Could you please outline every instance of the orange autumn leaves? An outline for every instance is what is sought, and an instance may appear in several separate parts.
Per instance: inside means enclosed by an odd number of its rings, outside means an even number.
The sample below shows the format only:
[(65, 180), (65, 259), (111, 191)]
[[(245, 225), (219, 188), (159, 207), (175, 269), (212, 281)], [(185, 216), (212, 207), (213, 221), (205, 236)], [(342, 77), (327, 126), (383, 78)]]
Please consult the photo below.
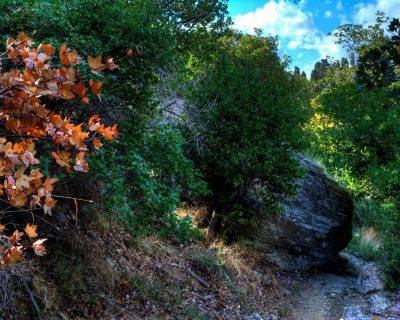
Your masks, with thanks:
[[(36, 156), (35, 144), (32, 139), (27, 139), (17, 143), (11, 143), (4, 138), (0, 138), (0, 176), (4, 179), (0, 187), (0, 195), (6, 194), (8, 200), (12, 206), (21, 207), (28, 204), (33, 208), (41, 204), (46, 197), (51, 197), (50, 191), (47, 180), (36, 166), (40, 163)], [(32, 166), (33, 168), (29, 170)]]
[[(55, 107), (67, 100), (70, 104), (75, 101), (84, 107), (93, 99), (100, 96), (103, 83), (88, 78), (88, 74), (99, 76), (101, 71), (118, 69), (111, 56), (106, 58), (89, 56), (87, 62), (79, 56), (77, 50), (68, 48), (65, 43), (57, 49), (50, 44), (35, 44), (26, 34), (20, 33), (16, 39), (10, 38), (6, 41), (7, 50), (6, 54), (13, 66), (5, 71), (0, 68), (0, 97), (2, 104), (0, 111), (0, 120), (7, 132), (4, 137), (0, 137), (0, 196), (4, 196), (11, 205), (16, 207), (41, 208), (49, 215), (56, 203), (52, 195), (53, 185), (57, 180), (43, 175), (40, 169), (40, 165), (35, 146), (42, 141), (48, 141), (52, 148), (50, 152), (55, 164), (69, 172), (78, 171), (87, 172), (89, 168), (86, 158), (87, 154), (102, 147), (105, 140), (110, 141), (117, 135), (116, 125), (106, 126), (98, 115), (89, 115), (86, 121), (76, 122), (75, 110), (70, 109), (70, 115), (56, 113)], [(11, 246), (2, 253), (2, 258), (12, 262), (22, 250), (18, 244), (18, 233), (8, 240)], [(43, 241), (32, 245), (36, 254), (44, 253)], [(24, 231), (30, 237), (37, 232), (29, 224)], [(83, 72), (85, 65), (90, 70), (87, 75)]]
[(94, 58), (90, 56), (88, 56), (88, 64), (92, 71), (101, 71), (105, 69), (113, 70), (119, 67), (114, 63), (114, 62), (112, 57), (108, 57), (105, 59), (105, 63), (103, 63), (103, 60), (101, 55), (99, 56)]
[(37, 256), (42, 256), (46, 254), (46, 249), (43, 244), (47, 240), (46, 238), (35, 240), (38, 236), (37, 229), (36, 225), (27, 224), (23, 232), (16, 230), (9, 236), (4, 235), (3, 233), (5, 226), (0, 224), (0, 237), (2, 245), (0, 245), (0, 252), (3, 252), (0, 256), (0, 266), (5, 266), (10, 265), (20, 260), (23, 252), (31, 248)]

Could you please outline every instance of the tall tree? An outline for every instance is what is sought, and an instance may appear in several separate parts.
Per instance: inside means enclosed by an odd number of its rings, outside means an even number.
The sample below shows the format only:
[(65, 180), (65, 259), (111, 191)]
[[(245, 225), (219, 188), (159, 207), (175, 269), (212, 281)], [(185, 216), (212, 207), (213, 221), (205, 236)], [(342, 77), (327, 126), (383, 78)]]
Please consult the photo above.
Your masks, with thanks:
[(378, 46), (384, 43), (387, 38), (385, 34), (385, 30), (384, 26), (388, 19), (384, 12), (377, 11), (375, 23), (366, 27), (360, 24), (345, 24), (339, 27), (332, 35), (337, 39), (335, 43), (342, 45), (347, 51), (349, 55), (353, 54), (357, 56), (357, 55), (361, 54), (364, 50), (372, 46)]
[[(191, 101), (200, 119), (194, 126), (201, 133), (204, 143), (204, 148), (195, 154), (194, 158), (202, 169), (213, 195), (211, 201), (214, 205), (216, 212), (223, 216), (225, 228), (229, 228), (233, 232), (237, 232), (237, 223), (249, 223), (256, 212), (248, 207), (246, 195), (257, 179), (266, 183), (255, 191), (260, 198), (267, 212), (273, 212), (277, 207), (277, 195), (291, 193), (298, 167), (292, 152), (307, 142), (303, 138), (302, 126), (309, 116), (308, 102), (310, 92), (308, 82), (298, 76), (292, 76), (286, 70), (286, 63), (278, 57), (276, 39), (259, 35), (247, 35), (233, 34), (222, 39), (212, 61), (206, 61), (203, 69), (199, 70), (198, 80), (194, 82), (191, 92)], [(296, 73), (300, 74), (300, 69), (296, 68)]]
[(319, 62), (315, 63), (314, 68), (311, 73), (311, 80), (317, 81), (323, 78), (326, 74), (327, 70), (329, 70), (332, 66), (332, 62), (328, 59), (330, 58), (323, 58), (325, 59), (321, 59)]
[(368, 89), (385, 86), (400, 79), (399, 73), (398, 71), (400, 67), (400, 19), (393, 19), (388, 27), (388, 31), (390, 35), (390, 39), (388, 39), (382, 44), (378, 46), (372, 46), (364, 50), (360, 57), (357, 72), (357, 82)]

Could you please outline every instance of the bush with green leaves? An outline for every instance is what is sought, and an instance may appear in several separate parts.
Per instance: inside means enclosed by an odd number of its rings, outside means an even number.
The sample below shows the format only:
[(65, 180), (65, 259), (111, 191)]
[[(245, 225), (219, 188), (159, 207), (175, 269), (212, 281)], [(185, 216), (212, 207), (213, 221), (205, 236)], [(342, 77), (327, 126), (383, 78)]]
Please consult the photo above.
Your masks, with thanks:
[(258, 190), (266, 211), (273, 212), (278, 211), (278, 197), (293, 193), (293, 181), (301, 173), (294, 153), (305, 145), (305, 136), (302, 127), (310, 115), (307, 101), (310, 96), (310, 89), (306, 79), (294, 76), (286, 71), (286, 64), (278, 57), (276, 39), (267, 37), (235, 34), (223, 38), (219, 43), (213, 59), (197, 64), (196, 76), (190, 91), (190, 101), (199, 115), (194, 124), (203, 146), (191, 155), (203, 173), (212, 194), (212, 204), (219, 213), (223, 215), (223, 223), (233, 229), (236, 223), (249, 223), (254, 214), (249, 205), (244, 203), (245, 194), (257, 180), (263, 181), (263, 187)]
[(400, 83), (394, 83), (385, 87), (368, 90), (361, 90), (355, 81), (344, 81), (343, 83), (323, 92), (313, 101), (314, 113), (310, 127), (315, 135), (313, 150), (317, 150), (327, 168), (343, 181), (354, 193), (357, 198), (366, 196), (371, 198), (376, 207), (356, 212), (356, 218), (355, 222), (357, 227), (371, 227), (378, 231), (382, 242), (380, 259), (388, 276), (388, 284), (392, 289), (400, 284), (400, 251), (397, 246), (400, 241), (400, 195), (398, 191), (400, 187), (400, 128), (398, 124), (400, 117), (400, 99), (398, 94), (400, 87)]
[(400, 62), (400, 55), (399, 51), (400, 39), (400, 20), (397, 17), (390, 22), (387, 32), (391, 35), (380, 45), (366, 49), (361, 55), (359, 59), (357, 74), (357, 82), (363, 87), (368, 89), (387, 86), (389, 84), (400, 80), (399, 70)]
[(317, 81), (314, 81), (314, 89), (316, 93), (320, 93), (325, 90), (330, 90), (342, 85), (343, 83), (347, 83), (353, 81), (355, 77), (356, 69), (348, 65), (344, 65), (343, 67), (336, 69), (332, 68), (325, 70), (322, 78)]
[[(355, 73), (355, 79), (343, 77), (343, 71), (334, 72), (318, 84), (325, 88), (313, 102), (314, 114), (310, 127), (315, 136), (312, 147), (324, 161), (325, 166), (343, 181), (354, 193), (359, 202), (356, 207), (354, 221), (356, 233), (349, 249), (371, 257), (378, 257), (387, 275), (387, 286), (393, 289), (400, 288), (400, 251), (398, 247), (400, 240), (400, 198), (399, 194), (400, 184), (400, 130), (398, 123), (400, 116), (400, 106), (398, 72), (399, 56), (398, 52), (399, 34), (399, 19), (393, 19), (389, 26), (390, 35), (384, 31), (384, 25), (388, 20), (383, 12), (378, 12), (376, 23), (366, 28), (360, 25), (345, 25), (339, 28), (335, 35), (338, 39), (338, 43), (343, 44), (348, 48), (350, 53), (355, 51), (359, 52), (359, 60), (356, 68), (350, 69), (348, 75)], [(375, 249), (362, 239), (362, 232), (369, 228), (378, 232), (380, 245), (378, 255)]]
[[(101, 190), (106, 208), (128, 228), (138, 234), (150, 231), (172, 234), (181, 240), (186, 239), (192, 231), (189, 220), (178, 220), (173, 213), (179, 202), (181, 192), (192, 195), (195, 189), (201, 193), (204, 188), (192, 163), (185, 157), (182, 147), (183, 141), (179, 132), (170, 126), (153, 128), (151, 124), (157, 115), (157, 103), (154, 98), (155, 85), (159, 82), (159, 70), (173, 70), (184, 63), (189, 52), (203, 52), (212, 37), (217, 37), (227, 26), (227, 6), (225, 0), (180, 1), (160, 0), (69, 0), (6, 0), (0, 2), (0, 35), (6, 37), (21, 31), (31, 34), (35, 40), (50, 43), (57, 47), (64, 42), (76, 49), (84, 56), (113, 56), (120, 67), (111, 74), (97, 80), (103, 82), (103, 94), (101, 100), (93, 101), (89, 106), (82, 104), (76, 108), (99, 114), (106, 123), (117, 123), (120, 134), (116, 141), (98, 155), (102, 162), (92, 160), (93, 181), (101, 181)], [(70, 188), (74, 192), (73, 196), (85, 197), (84, 190)], [(130, 49), (130, 58), (123, 58)]]
[(104, 204), (106, 209), (114, 214), (127, 229), (137, 236), (150, 233), (171, 237), (179, 242), (186, 241), (200, 235), (193, 227), (189, 218), (178, 218), (174, 212), (180, 204), (181, 194), (185, 193), (186, 197), (193, 198), (206, 192), (206, 188), (190, 160), (185, 157), (183, 146), (184, 142), (182, 135), (179, 130), (166, 126), (155, 128), (144, 137), (141, 145), (135, 148), (131, 147), (128, 152), (114, 148), (105, 150), (96, 158), (91, 163), (93, 170), (97, 172), (96, 179), (99, 175), (106, 183), (102, 186), (101, 191), (104, 197)]
[[(400, 116), (400, 100), (397, 93), (400, 87), (398, 83), (384, 88), (368, 91), (360, 91), (355, 82), (347, 81), (331, 90), (327, 90), (317, 97), (313, 104), (315, 113), (313, 119), (312, 129), (317, 137), (314, 146), (324, 158), (328, 168), (343, 177), (349, 175), (360, 182), (359, 187), (364, 190), (374, 190), (370, 183), (379, 170), (387, 170), (392, 162), (396, 162), (399, 155), (400, 131), (398, 120)], [(384, 186), (378, 188), (383, 190)]]

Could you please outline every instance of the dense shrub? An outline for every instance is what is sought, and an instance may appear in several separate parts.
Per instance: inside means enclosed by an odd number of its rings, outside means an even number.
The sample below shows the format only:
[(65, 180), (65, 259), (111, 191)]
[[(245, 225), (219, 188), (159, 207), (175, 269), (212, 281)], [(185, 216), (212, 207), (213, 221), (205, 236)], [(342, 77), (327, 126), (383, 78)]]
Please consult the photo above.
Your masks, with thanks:
[(399, 56), (398, 52), (399, 36), (399, 19), (393, 19), (389, 25), (388, 33), (384, 32), (383, 25), (387, 20), (384, 13), (378, 13), (376, 23), (366, 28), (360, 25), (343, 25), (336, 34), (340, 43), (359, 53), (357, 67), (350, 71), (349, 75), (355, 71), (355, 82), (350, 78), (343, 77), (343, 72), (334, 72), (316, 84), (324, 87), (324, 91), (313, 102), (315, 113), (310, 127), (315, 134), (314, 151), (318, 150), (326, 166), (340, 178), (354, 193), (359, 202), (356, 207), (354, 223), (357, 231), (349, 249), (362, 254), (366, 257), (378, 257), (382, 263), (387, 276), (387, 285), (393, 289), (398, 288), (400, 281), (400, 252), (398, 245), (400, 238), (400, 198), (399, 194), (400, 164), (400, 131), (398, 124), (400, 113), (400, 105), (398, 75)]
[(266, 209), (271, 212), (278, 211), (278, 196), (292, 193), (294, 178), (299, 175), (299, 169), (293, 153), (304, 145), (302, 125), (308, 120), (309, 112), (305, 103), (310, 96), (305, 78), (293, 76), (285, 70), (285, 65), (277, 55), (277, 44), (275, 39), (259, 36), (248, 36), (233, 34), (222, 39), (212, 60), (201, 65), (197, 70), (197, 74), (190, 93), (190, 99), (200, 115), (197, 120), (197, 130), (204, 144), (193, 156), (205, 176), (212, 194), (212, 200), (216, 211), (224, 214), (224, 222), (233, 227), (237, 223), (248, 223), (253, 214), (248, 204), (244, 206), (243, 199), (250, 186), (258, 179), (263, 180), (263, 187), (258, 190)]
[(337, 69), (329, 69), (324, 72), (324, 76), (320, 79), (314, 82), (314, 89), (317, 94), (325, 90), (330, 90), (342, 85), (342, 84), (350, 82), (354, 80), (356, 71), (354, 67), (345, 66)]
[[(180, 191), (190, 193), (197, 188), (197, 175), (191, 162), (185, 158), (181, 148), (182, 140), (179, 132), (169, 127), (152, 128), (151, 123), (156, 115), (157, 102), (154, 98), (154, 85), (159, 81), (159, 70), (174, 68), (185, 61), (189, 43), (192, 52), (204, 51), (211, 36), (215, 37), (226, 28), (226, 2), (222, 0), (189, 1), (129, 0), (74, 0), (70, 1), (56, 0), (6, 0), (0, 2), (0, 12), (3, 18), (0, 23), (0, 35), (5, 36), (20, 31), (31, 32), (38, 41), (45, 40), (57, 46), (65, 41), (84, 55), (120, 57), (131, 49), (131, 58), (119, 60), (119, 68), (110, 75), (102, 79), (104, 93), (100, 102), (93, 103), (85, 108), (97, 113), (108, 123), (117, 122), (121, 136), (105, 151), (100, 153), (101, 164), (94, 159), (92, 165), (98, 169), (93, 171), (92, 181), (102, 181), (100, 187), (108, 210), (130, 229), (138, 233), (150, 230), (155, 224), (158, 232), (178, 233), (177, 238), (187, 238), (187, 232), (190, 228), (190, 222), (177, 220), (172, 213), (179, 203)], [(71, 188), (76, 196), (85, 196), (79, 188)], [(82, 184), (88, 186), (86, 179)], [(45, 164), (47, 159), (41, 159)]]
[(400, 116), (400, 100), (398, 95), (400, 84), (396, 83), (377, 89), (362, 91), (354, 81), (347, 81), (319, 95), (313, 102), (314, 112), (311, 128), (315, 134), (314, 150), (318, 150), (328, 169), (336, 174), (359, 197), (367, 196), (372, 198), (373, 203), (376, 203), (375, 209), (363, 210), (356, 217), (356, 225), (362, 227), (371, 227), (377, 229), (382, 239), (381, 254), (381, 260), (388, 275), (388, 283), (393, 289), (399, 281), (400, 254), (398, 248), (400, 229), (399, 211), (400, 207), (399, 185), (400, 177), (400, 130), (398, 123)]
[(400, 20), (396, 18), (391, 21), (388, 28), (388, 31), (390, 38), (384, 40), (382, 45), (369, 47), (360, 55), (357, 73), (357, 82), (363, 87), (368, 89), (387, 86), (389, 84), (400, 80), (398, 69), (400, 65), (400, 55), (399, 51), (400, 39)]
[(109, 148), (101, 152), (100, 156), (93, 159), (92, 165), (98, 176), (109, 182), (102, 186), (101, 191), (104, 197), (104, 205), (107, 210), (114, 213), (124, 226), (136, 235), (152, 232), (160, 235), (171, 236), (180, 241), (185, 241), (198, 234), (192, 227), (189, 218), (180, 219), (174, 213), (175, 209), (179, 206), (181, 193), (186, 193), (186, 197), (194, 197), (205, 192), (206, 189), (193, 166), (192, 162), (185, 157), (183, 147), (184, 141), (180, 132), (172, 127), (157, 127), (144, 137), (141, 144), (136, 147), (130, 146), (129, 152), (122, 152), (118, 150)]
[[(380, 169), (387, 169), (389, 164), (397, 160), (399, 153), (400, 131), (398, 127), (398, 119), (400, 115), (399, 100), (397, 93), (399, 86), (395, 84), (385, 88), (369, 91), (359, 91), (355, 82), (348, 81), (336, 87), (321, 94), (313, 103), (315, 112), (312, 127), (317, 137), (315, 145), (321, 152), (326, 160), (326, 165), (340, 175), (345, 175), (349, 174), (361, 182), (366, 179), (370, 182)], [(362, 188), (367, 187), (363, 183)]]

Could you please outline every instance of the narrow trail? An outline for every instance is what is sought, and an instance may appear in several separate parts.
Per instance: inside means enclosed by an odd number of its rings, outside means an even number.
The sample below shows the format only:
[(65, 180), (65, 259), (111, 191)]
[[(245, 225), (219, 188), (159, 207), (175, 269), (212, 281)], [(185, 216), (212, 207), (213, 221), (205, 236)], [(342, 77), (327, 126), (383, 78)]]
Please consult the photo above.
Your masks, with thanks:
[(366, 301), (364, 297), (356, 291), (357, 278), (346, 276), (341, 276), (325, 273), (311, 275), (304, 279), (296, 290), (296, 295), (291, 302), (289, 320), (336, 320), (343, 319), (344, 309), (350, 307), (362, 306), (362, 308), (366, 308)]
[(290, 320), (400, 320), (400, 298), (393, 293), (389, 293), (384, 290), (384, 277), (378, 265), (373, 262), (367, 262), (353, 256), (343, 253), (342, 256), (347, 260), (348, 264), (347, 268), (351, 275), (338, 275), (327, 273), (310, 274), (305, 276), (296, 282), (293, 297), (287, 304), (288, 316), (281, 319)]

